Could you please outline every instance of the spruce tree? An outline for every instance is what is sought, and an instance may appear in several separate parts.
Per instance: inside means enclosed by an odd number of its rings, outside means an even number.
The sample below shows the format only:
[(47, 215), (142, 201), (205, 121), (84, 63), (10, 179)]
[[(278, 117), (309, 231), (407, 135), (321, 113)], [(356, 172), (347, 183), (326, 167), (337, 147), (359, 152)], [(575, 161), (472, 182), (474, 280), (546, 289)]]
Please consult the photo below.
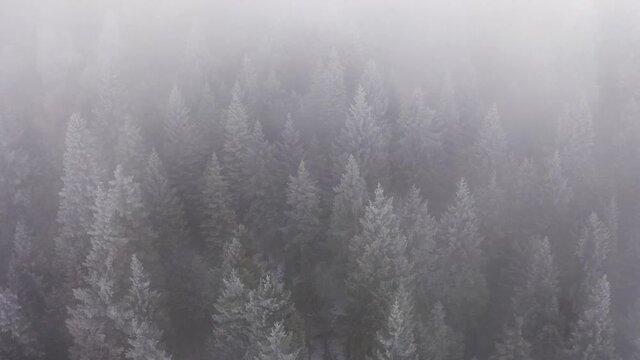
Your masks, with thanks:
[(224, 143), (222, 157), (223, 173), (229, 184), (234, 204), (234, 208), (237, 212), (241, 200), (243, 181), (243, 166), (246, 157), (251, 136), (249, 131), (247, 110), (242, 102), (242, 90), (237, 82), (232, 90), (231, 101), (227, 110), (226, 121), (224, 127)]
[(139, 182), (145, 165), (145, 151), (143, 141), (140, 132), (140, 128), (132, 116), (125, 116), (125, 119), (118, 130), (115, 148), (115, 162), (120, 165), (127, 174), (131, 174)]
[(516, 289), (513, 301), (513, 310), (520, 323), (522, 336), (531, 346), (531, 356), (535, 359), (555, 359), (562, 347), (560, 323), (560, 316), (558, 296), (559, 291), (557, 273), (553, 264), (553, 258), (548, 238), (534, 237), (527, 244), (525, 249), (523, 249), (524, 261), (517, 265), (522, 268), (524, 279)]
[(507, 157), (507, 142), (506, 135), (501, 125), (499, 113), (495, 103), (490, 109), (485, 118), (484, 123), (478, 135), (475, 152), (474, 164), (477, 178), (480, 183), (486, 184), (489, 180), (492, 173), (496, 172), (501, 177)]
[(339, 185), (334, 188), (335, 195), (333, 201), (330, 224), (329, 235), (331, 239), (331, 247), (334, 260), (338, 267), (337, 271), (341, 279), (345, 279), (349, 245), (351, 239), (359, 233), (360, 223), (368, 197), (365, 180), (361, 177), (357, 162), (353, 156), (349, 156), (344, 172), (341, 177)]
[(204, 236), (207, 244), (208, 256), (209, 261), (216, 261), (224, 243), (231, 237), (235, 226), (235, 215), (231, 209), (231, 200), (229, 190), (229, 186), (222, 174), (222, 168), (215, 153), (213, 153), (207, 165), (204, 176), (204, 181), (202, 193), (202, 199), (204, 211), (204, 221), (203, 226)]
[(569, 344), (569, 355), (571, 359), (579, 360), (612, 360), (617, 359), (614, 343), (614, 330), (610, 312), (610, 292), (609, 283), (606, 275), (602, 275), (588, 290), (586, 301), (572, 332)]
[(55, 241), (56, 245), (56, 252), (61, 262), (66, 279), (66, 284), (72, 288), (78, 286), (83, 273), (81, 265), (90, 248), (89, 237), (93, 222), (95, 199), (95, 195), (101, 179), (101, 174), (97, 162), (97, 153), (95, 140), (84, 119), (77, 114), (73, 114), (70, 118), (65, 139), (66, 148), (63, 159), (64, 172), (62, 178), (63, 187), (60, 192), (60, 205), (58, 210), (57, 219), (59, 226), (59, 233)]
[(451, 315), (451, 321), (458, 330), (466, 332), (477, 325), (477, 318), (487, 303), (487, 289), (485, 277), (481, 270), (484, 262), (484, 257), (481, 247), (483, 240), (480, 230), (474, 200), (464, 179), (458, 182), (458, 187), (454, 201), (441, 217), (439, 224), (439, 241), (442, 245), (439, 250), (437, 271), (432, 275), (441, 283), (435, 288), (436, 294), (447, 307), (447, 313)]
[(425, 190), (431, 196), (439, 187), (434, 188), (437, 178), (437, 164), (442, 146), (441, 132), (436, 125), (435, 112), (427, 107), (422, 89), (418, 88), (413, 93), (408, 103), (404, 106), (397, 125), (392, 148), (393, 152), (393, 159), (392, 166), (394, 177), (394, 183), (406, 190), (413, 184)]
[(347, 280), (350, 323), (352, 327), (349, 342), (349, 357), (356, 359), (370, 353), (375, 330), (381, 327), (386, 316), (385, 310), (392, 300), (390, 298), (401, 284), (410, 284), (410, 266), (405, 256), (406, 246), (406, 238), (400, 229), (399, 219), (393, 211), (392, 199), (385, 196), (382, 187), (378, 186), (375, 192), (375, 198), (370, 201), (361, 220), (361, 232), (352, 239), (349, 250), (350, 258), (349, 272)]
[(569, 185), (579, 194), (588, 195), (581, 192), (589, 190), (592, 185), (594, 173), (594, 133), (592, 116), (587, 102), (583, 99), (579, 103), (569, 107), (563, 114), (559, 120), (558, 131), (558, 144), (559, 152), (564, 171), (566, 172)]
[(552, 212), (554, 214), (561, 215), (566, 214), (568, 207), (573, 196), (573, 193), (564, 174), (562, 166), (560, 154), (557, 150), (547, 164), (543, 187), (544, 187), (545, 202), (547, 206)]
[(320, 204), (319, 191), (314, 180), (306, 169), (304, 161), (301, 161), (296, 176), (291, 176), (287, 188), (287, 232), (288, 241), (286, 245), (288, 255), (286, 260), (288, 277), (291, 284), (296, 284), (297, 297), (306, 293), (305, 297), (309, 296), (313, 279), (314, 265), (313, 255), (318, 248), (317, 243), (320, 231)]
[(384, 81), (382, 75), (379, 71), (377, 65), (373, 60), (370, 60), (365, 64), (363, 73), (360, 82), (366, 94), (366, 100), (371, 106), (374, 119), (384, 130), (388, 130), (388, 126), (386, 116), (389, 101), (386, 93)]
[(143, 360), (150, 359), (167, 360), (171, 359), (160, 346), (162, 334), (161, 330), (157, 327), (156, 322), (158, 315), (159, 293), (151, 288), (150, 280), (145, 273), (142, 265), (135, 254), (131, 259), (131, 284), (127, 298), (125, 298), (127, 315), (129, 321), (128, 325), (128, 342), (130, 347), (126, 352), (126, 358), (132, 360)]
[(248, 299), (248, 291), (236, 272), (234, 268), (230, 273), (226, 274), (223, 280), (221, 293), (214, 305), (215, 312), (213, 316), (214, 328), (212, 343), (212, 353), (215, 358), (224, 359), (240, 359), (244, 357), (249, 347), (249, 326), (246, 314)]
[(272, 328), (266, 340), (261, 343), (255, 360), (294, 360), (301, 359), (300, 354), (300, 349), (295, 348), (292, 344), (292, 337), (285, 330), (282, 322), (277, 322)]
[(530, 353), (531, 345), (524, 339), (522, 331), (523, 323), (522, 318), (516, 318), (513, 324), (510, 325), (505, 328), (504, 333), (499, 343), (497, 343), (494, 355), (490, 358), (493, 360), (534, 360)]
[(0, 289), (0, 358), (5, 359), (13, 359), (38, 360), (43, 358), (42, 344), (38, 343), (32, 323), (25, 317), (17, 296), (11, 291), (7, 289)]
[(383, 329), (379, 330), (376, 335), (376, 348), (373, 355), (367, 359), (376, 360), (413, 360), (418, 359), (417, 349), (415, 341), (415, 332), (413, 305), (409, 293), (401, 286), (397, 291), (393, 302), (390, 308), (386, 323)]
[(461, 336), (448, 326), (445, 320), (445, 313), (444, 308), (440, 302), (435, 302), (428, 315), (423, 325), (418, 327), (419, 338), (418, 345), (419, 354), (421, 359), (444, 360), (461, 360), (464, 353), (464, 347)]
[(165, 159), (166, 169), (169, 180), (184, 204), (185, 219), (189, 225), (189, 229), (196, 229), (198, 224), (197, 211), (199, 207), (199, 183), (201, 170), (207, 156), (201, 148), (200, 134), (191, 117), (190, 112), (179, 89), (174, 86), (171, 91), (169, 98), (166, 119), (164, 126), (165, 141), (163, 145), (163, 158)]
[(578, 242), (577, 250), (580, 279), (579, 286), (581, 287), (576, 295), (578, 299), (586, 299), (588, 293), (595, 285), (606, 271), (607, 260), (610, 253), (610, 244), (611, 238), (610, 233), (605, 224), (601, 222), (597, 214), (592, 213), (588, 218), (582, 227)]
[(359, 86), (354, 101), (349, 110), (344, 127), (340, 132), (339, 136), (336, 143), (336, 151), (338, 155), (338, 160), (335, 171), (340, 175), (348, 159), (348, 155), (353, 155), (358, 163), (363, 177), (371, 187), (377, 182), (388, 183), (388, 158), (386, 148), (387, 140), (384, 133), (384, 129), (375, 121), (371, 106), (367, 103), (365, 89), (361, 86)]

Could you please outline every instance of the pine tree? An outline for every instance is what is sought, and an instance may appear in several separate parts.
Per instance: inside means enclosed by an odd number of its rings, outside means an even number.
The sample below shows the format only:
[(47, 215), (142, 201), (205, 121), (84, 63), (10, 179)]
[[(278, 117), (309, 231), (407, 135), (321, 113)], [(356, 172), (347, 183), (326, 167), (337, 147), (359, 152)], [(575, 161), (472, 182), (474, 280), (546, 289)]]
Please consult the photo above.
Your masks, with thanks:
[(66, 149), (63, 157), (64, 173), (62, 179), (63, 185), (60, 195), (60, 204), (57, 216), (59, 227), (59, 233), (56, 239), (56, 251), (64, 270), (67, 285), (71, 287), (78, 286), (83, 273), (81, 265), (90, 248), (89, 235), (93, 222), (95, 198), (96, 191), (101, 179), (101, 173), (98, 167), (95, 141), (85, 121), (77, 114), (73, 114), (70, 118), (65, 140)]
[[(94, 128), (98, 153), (103, 164), (107, 164), (107, 170), (112, 171), (116, 164), (116, 149), (112, 145), (117, 142), (118, 136), (118, 131), (123, 125), (126, 116), (126, 97), (123, 84), (119, 76), (118, 64), (112, 59), (104, 59), (99, 68), (97, 88), (97, 100), (92, 110), (92, 114), (94, 118)], [(108, 54), (108, 56), (118, 56), (114, 54)]]
[(416, 296), (419, 306), (423, 306), (429, 304), (430, 292), (432, 288), (432, 273), (437, 263), (436, 258), (436, 248), (437, 222), (429, 213), (428, 201), (422, 199), (419, 188), (412, 186), (407, 197), (400, 207), (399, 214), (401, 226), (407, 238), (407, 257), (413, 265), (415, 270), (416, 284)]
[(249, 293), (245, 286), (234, 269), (229, 273), (225, 274), (222, 287), (221, 293), (214, 305), (215, 312), (213, 318), (215, 324), (212, 342), (212, 355), (217, 359), (243, 359), (249, 347), (249, 326), (246, 315)]
[(478, 179), (481, 183), (487, 183), (490, 178), (491, 174), (495, 172), (501, 177), (507, 157), (507, 142), (506, 135), (501, 125), (500, 117), (495, 103), (490, 109), (485, 118), (483, 126), (480, 131), (476, 145), (474, 166), (476, 167), (476, 172)]
[[(261, 277), (257, 287), (249, 292), (246, 310), (246, 316), (249, 326), (249, 348), (248, 357), (255, 356), (259, 353), (260, 345), (265, 343), (270, 335), (270, 331), (276, 323), (283, 322), (286, 328), (291, 331), (292, 341), (292, 346), (303, 350), (305, 340), (304, 335), (304, 328), (299, 324), (294, 321), (298, 318), (295, 309), (290, 300), (290, 293), (285, 288), (280, 274), (276, 273), (266, 272)], [(304, 356), (305, 352), (300, 355)]]
[(394, 182), (404, 189), (408, 189), (412, 185), (416, 185), (431, 194), (435, 192), (433, 187), (436, 176), (430, 175), (437, 175), (437, 162), (442, 147), (440, 130), (436, 127), (435, 112), (428, 108), (424, 100), (423, 90), (419, 88), (414, 91), (408, 103), (403, 109), (399, 119), (393, 145), (393, 166)]
[(490, 358), (493, 360), (534, 360), (530, 353), (531, 346), (523, 337), (522, 331), (523, 323), (521, 318), (515, 318), (515, 324), (510, 325), (505, 328), (504, 333), (500, 342), (496, 344), (495, 354)]
[(448, 326), (445, 320), (445, 315), (444, 308), (440, 302), (436, 302), (427, 317), (427, 320), (424, 325), (418, 328), (420, 336), (418, 341), (420, 358), (424, 359), (441, 360), (461, 360), (464, 353), (464, 347), (461, 337)]
[(565, 177), (561, 162), (560, 154), (557, 150), (551, 159), (548, 163), (544, 180), (545, 202), (554, 213), (560, 215), (565, 214), (573, 195), (572, 190)]
[(277, 322), (271, 329), (266, 341), (261, 344), (258, 350), (258, 355), (256, 356), (256, 360), (295, 360), (300, 359), (300, 349), (297, 349), (292, 346), (292, 337), (285, 330), (282, 322)]
[(309, 287), (313, 280), (314, 250), (318, 247), (317, 242), (320, 231), (320, 206), (319, 191), (314, 180), (306, 169), (304, 161), (301, 161), (296, 176), (290, 176), (287, 191), (287, 235), (289, 240), (286, 245), (287, 249), (287, 272), (291, 283), (298, 284), (300, 291), (297, 296), (304, 294), (306, 298), (311, 295)]
[(157, 327), (156, 323), (160, 294), (151, 288), (150, 280), (145, 273), (142, 264), (134, 254), (131, 259), (131, 285), (126, 301), (127, 317), (129, 318), (128, 331), (128, 342), (130, 347), (126, 352), (126, 358), (132, 360), (144, 360), (149, 359), (168, 360), (172, 358), (165, 353), (160, 344), (162, 333)]
[(359, 358), (369, 353), (373, 345), (370, 341), (374, 338), (373, 329), (380, 328), (386, 316), (385, 310), (391, 301), (390, 295), (394, 293), (400, 284), (410, 284), (410, 266), (405, 256), (406, 246), (406, 238), (400, 230), (399, 218), (393, 213), (392, 198), (385, 197), (382, 187), (378, 186), (375, 193), (375, 198), (370, 201), (361, 220), (361, 232), (352, 239), (349, 250), (350, 256), (350, 263), (347, 281), (349, 306), (352, 328), (349, 344), (351, 358)]
[(300, 135), (293, 122), (290, 114), (289, 114), (285, 123), (285, 125), (280, 137), (275, 144), (274, 153), (274, 157), (278, 167), (279, 180), (278, 189), (285, 189), (285, 191), (281, 192), (281, 198), (283, 203), (286, 202), (286, 186), (290, 176), (295, 174), (300, 163), (304, 157), (304, 149), (303, 144), (300, 138)]
[(238, 210), (242, 194), (243, 178), (243, 165), (247, 156), (248, 148), (251, 137), (248, 126), (248, 117), (246, 109), (242, 101), (242, 92), (239, 84), (237, 82), (232, 91), (232, 97), (231, 102), (227, 110), (227, 114), (224, 129), (224, 144), (222, 158), (223, 170), (223, 174), (230, 187), (235, 210)]
[(605, 274), (597, 280), (589, 290), (585, 305), (572, 332), (570, 342), (569, 353), (570, 359), (591, 360), (610, 360), (617, 359), (614, 343), (614, 330), (610, 312), (610, 294), (609, 283)]
[(369, 185), (373, 185), (377, 181), (386, 183), (388, 180), (388, 158), (386, 148), (387, 144), (387, 140), (384, 134), (384, 129), (375, 121), (371, 106), (367, 103), (365, 89), (361, 86), (359, 86), (354, 101), (349, 110), (345, 124), (339, 135), (336, 144), (336, 150), (339, 155), (336, 170), (339, 175), (342, 172), (350, 154), (354, 156), (360, 167), (362, 175)]
[(461, 331), (468, 331), (474, 326), (478, 316), (482, 311), (487, 302), (487, 291), (485, 278), (481, 270), (484, 261), (481, 246), (483, 238), (479, 231), (479, 221), (477, 217), (474, 201), (464, 180), (460, 180), (454, 201), (441, 217), (439, 225), (440, 242), (438, 271), (433, 275), (440, 283), (435, 291), (437, 295), (447, 307), (447, 313), (452, 315), (452, 324)]
[(231, 209), (231, 202), (228, 184), (222, 174), (222, 168), (215, 153), (213, 153), (205, 171), (204, 178), (203, 195), (202, 199), (204, 206), (204, 221), (203, 228), (209, 254), (208, 259), (213, 262), (217, 260), (223, 244), (231, 237), (235, 226), (235, 215)]
[(590, 288), (592, 289), (606, 271), (607, 259), (610, 253), (610, 245), (611, 237), (608, 229), (605, 224), (601, 222), (598, 216), (593, 212), (582, 227), (577, 249), (578, 261), (580, 268), (581, 279), (580, 284), (582, 287), (577, 296), (585, 300)]
[(363, 87), (366, 94), (367, 94), (366, 99), (371, 106), (374, 119), (384, 130), (388, 130), (387, 125), (387, 121), (385, 118), (387, 111), (389, 101), (385, 89), (383, 78), (378, 69), (377, 65), (373, 60), (369, 60), (365, 65), (363, 73), (360, 82)]
[(346, 275), (347, 254), (351, 239), (359, 233), (360, 223), (368, 197), (365, 181), (360, 175), (359, 167), (354, 157), (350, 156), (340, 181), (339, 185), (334, 188), (335, 195), (331, 214), (330, 233), (333, 254), (335, 261), (338, 265), (339, 269), (340, 279), (344, 279)]
[(558, 127), (558, 145), (561, 161), (568, 180), (571, 187), (580, 194), (584, 191), (588, 190), (593, 180), (594, 172), (594, 132), (591, 113), (587, 102), (584, 99), (577, 104), (568, 108), (560, 119)]
[(243, 95), (243, 102), (247, 107), (250, 120), (255, 118), (257, 114), (259, 100), (258, 77), (258, 72), (252, 60), (249, 56), (245, 55), (242, 60), (241, 66), (238, 73), (237, 80)]
[(166, 120), (164, 124), (165, 141), (163, 151), (169, 181), (175, 188), (184, 205), (185, 219), (191, 229), (197, 228), (198, 221), (197, 217), (198, 201), (200, 197), (199, 191), (199, 175), (207, 155), (201, 148), (201, 140), (197, 128), (193, 122), (180, 90), (174, 86), (171, 91), (169, 98)]
[(276, 185), (276, 179), (273, 171), (275, 163), (272, 146), (265, 140), (261, 124), (258, 120), (254, 125), (250, 134), (246, 155), (242, 164), (242, 201), (245, 211), (242, 217), (243, 221), (253, 233), (260, 234), (262, 243), (252, 245), (262, 251), (268, 251), (270, 242), (275, 236), (275, 229), (271, 226), (278, 217), (274, 210), (278, 208)]
[(0, 358), (5, 359), (13, 359), (36, 360), (43, 358), (42, 345), (38, 343), (32, 325), (25, 317), (16, 295), (8, 289), (0, 289)]
[(413, 305), (408, 292), (401, 286), (395, 295), (395, 299), (390, 308), (388, 317), (384, 328), (378, 331), (376, 335), (376, 349), (372, 357), (368, 357), (368, 359), (374, 360), (413, 360), (418, 359), (414, 333), (415, 327), (413, 320)]
[(139, 181), (145, 164), (145, 151), (142, 136), (141, 138), (140, 129), (135, 120), (131, 116), (127, 116), (118, 130), (116, 141), (115, 154), (115, 162), (122, 166), (124, 172), (132, 175), (135, 179)]
[(513, 301), (514, 313), (521, 322), (520, 326), (523, 338), (531, 345), (531, 356), (536, 359), (555, 359), (561, 347), (560, 317), (558, 297), (559, 290), (558, 286), (557, 273), (553, 264), (553, 258), (548, 238), (533, 237), (523, 250), (524, 256), (524, 267), (522, 262), (516, 266), (522, 267), (524, 281), (517, 287)]

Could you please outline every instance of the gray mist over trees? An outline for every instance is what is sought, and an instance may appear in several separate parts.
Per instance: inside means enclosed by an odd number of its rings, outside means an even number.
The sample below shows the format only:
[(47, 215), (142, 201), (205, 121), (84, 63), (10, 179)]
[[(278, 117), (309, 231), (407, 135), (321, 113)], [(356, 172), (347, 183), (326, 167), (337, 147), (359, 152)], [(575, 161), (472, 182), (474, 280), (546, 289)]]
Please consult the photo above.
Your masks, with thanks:
[(0, 360), (631, 360), (640, 359), (640, 6), (635, 0), (450, 1), (190, 0), (70, 1), (5, 0), (0, 6)]

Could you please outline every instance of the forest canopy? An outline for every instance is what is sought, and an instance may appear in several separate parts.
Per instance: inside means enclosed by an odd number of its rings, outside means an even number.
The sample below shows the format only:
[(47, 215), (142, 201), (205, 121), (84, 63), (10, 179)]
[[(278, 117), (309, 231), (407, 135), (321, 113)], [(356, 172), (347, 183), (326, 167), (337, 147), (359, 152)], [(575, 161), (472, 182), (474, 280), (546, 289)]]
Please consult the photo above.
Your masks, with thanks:
[(0, 359), (15, 360), (473, 360), (640, 360), (640, 13), (638, 2), (470, 0), (337, 1), (304, 0), (70, 1), (9, 0), (0, 5)]

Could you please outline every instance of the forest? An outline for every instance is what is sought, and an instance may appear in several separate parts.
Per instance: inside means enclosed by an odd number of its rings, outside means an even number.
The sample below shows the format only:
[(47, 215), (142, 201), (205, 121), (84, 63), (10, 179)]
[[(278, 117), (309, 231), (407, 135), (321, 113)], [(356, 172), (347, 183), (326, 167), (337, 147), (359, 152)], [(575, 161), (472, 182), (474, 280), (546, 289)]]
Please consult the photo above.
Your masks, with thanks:
[(639, 360), (640, 352), (640, 5), (635, 1), (397, 0), (268, 0), (94, 0), (8, 0), (0, 3), (0, 360)]

